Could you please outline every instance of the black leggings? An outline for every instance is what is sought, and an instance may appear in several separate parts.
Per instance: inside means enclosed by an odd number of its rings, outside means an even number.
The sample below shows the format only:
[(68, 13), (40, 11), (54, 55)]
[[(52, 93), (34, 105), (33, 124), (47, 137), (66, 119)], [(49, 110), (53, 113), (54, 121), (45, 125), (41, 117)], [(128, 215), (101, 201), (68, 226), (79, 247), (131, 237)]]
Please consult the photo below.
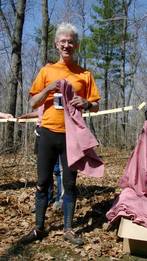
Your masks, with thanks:
[(60, 155), (62, 167), (63, 167), (63, 182), (64, 192), (73, 196), (76, 196), (76, 179), (77, 173), (76, 171), (72, 171), (68, 166), (67, 162), (66, 149), (66, 137), (64, 133), (56, 133), (49, 130), (47, 128), (41, 127), (40, 130), (40, 135), (38, 151), (38, 162), (37, 166), (38, 172), (38, 184), (37, 184), (41, 189), (42, 190), (47, 191), (49, 186), (52, 179), (53, 172), (54, 166), (57, 161), (59, 155)]

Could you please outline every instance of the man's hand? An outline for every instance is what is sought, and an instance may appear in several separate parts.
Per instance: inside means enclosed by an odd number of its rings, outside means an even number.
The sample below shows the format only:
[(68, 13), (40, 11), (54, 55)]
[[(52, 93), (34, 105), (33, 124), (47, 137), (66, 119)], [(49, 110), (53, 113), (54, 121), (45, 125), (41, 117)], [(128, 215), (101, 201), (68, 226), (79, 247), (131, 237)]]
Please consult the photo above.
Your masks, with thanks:
[(12, 114), (6, 114), (6, 118), (10, 119), (14, 118)]
[(60, 81), (54, 81), (54, 82), (50, 84), (46, 87), (48, 91), (52, 91), (55, 90), (59, 91), (60, 89)]
[(6, 119), (10, 119), (14, 118), (12, 114), (5, 113), (1, 113), (0, 111), (0, 118)]
[(74, 97), (70, 102), (71, 105), (76, 107), (77, 108), (81, 109), (88, 110), (91, 112), (97, 112), (99, 109), (99, 102), (97, 101), (90, 102), (87, 100), (79, 96), (74, 96)]
[(88, 101), (85, 99), (79, 96), (74, 96), (74, 97), (70, 102), (71, 105), (76, 107), (79, 108), (83, 109), (87, 109), (88, 105)]

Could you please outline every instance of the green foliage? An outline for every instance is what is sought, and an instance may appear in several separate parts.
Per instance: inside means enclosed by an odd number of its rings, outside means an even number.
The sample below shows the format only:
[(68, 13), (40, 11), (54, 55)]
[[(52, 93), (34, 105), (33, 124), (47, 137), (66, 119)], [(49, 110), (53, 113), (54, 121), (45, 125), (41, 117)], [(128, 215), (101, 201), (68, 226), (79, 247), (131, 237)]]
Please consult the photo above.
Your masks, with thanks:
[(80, 47), (80, 55), (86, 59), (89, 66), (89, 61), (92, 66), (96, 66), (101, 69), (108, 70), (113, 62), (113, 70), (114, 68), (114, 61), (117, 60), (117, 64), (120, 59), (120, 44), (122, 37), (123, 19), (116, 22), (113, 18), (121, 15), (122, 11), (122, 6), (121, 1), (115, 0), (97, 0), (97, 4), (92, 6), (93, 11), (92, 18), (93, 22), (89, 27), (91, 34), (83, 39), (82, 39)]
[[(56, 28), (54, 25), (50, 24), (48, 30), (48, 60), (49, 62), (53, 62), (53, 63), (57, 61), (58, 57), (57, 56), (56, 50), (54, 45), (54, 41)], [(35, 41), (39, 44), (37, 45), (41, 46), (41, 37), (42, 39), (41, 32), (41, 28), (40, 28), (36, 30), (36, 36)]]
[[(96, 78), (100, 80), (103, 87), (103, 93), (105, 101), (105, 109), (107, 109), (109, 104), (109, 100), (110, 90), (115, 94), (117, 90), (117, 98), (121, 102), (123, 98), (123, 104), (125, 104), (126, 95), (130, 87), (129, 84), (129, 76), (132, 71), (132, 64), (136, 64), (136, 55), (131, 47), (136, 39), (132, 32), (128, 32), (128, 27), (127, 23), (128, 15), (128, 11), (126, 11), (129, 6), (127, 1), (123, 2), (122, 0), (97, 0), (95, 6), (94, 4), (92, 8), (93, 12), (92, 17), (92, 22), (90, 26), (90, 34), (86, 41), (86, 53), (87, 59), (90, 64), (92, 69), (94, 68)], [(121, 95), (123, 90), (123, 97)], [(133, 72), (134, 74), (135, 68)]]
[(55, 44), (54, 43), (55, 35), (56, 27), (54, 25), (50, 25), (49, 27), (48, 34), (49, 34), (48, 39), (48, 58), (49, 62), (53, 62), (53, 63), (57, 61), (58, 57), (57, 53), (56, 52)]
[[(117, 77), (120, 70), (120, 62), (122, 58), (121, 55), (121, 47), (123, 35), (123, 27), (124, 19), (115, 19), (118, 17), (124, 17), (124, 11), (122, 1), (116, 0), (97, 0), (95, 5), (92, 6), (93, 12), (92, 16), (93, 22), (90, 26), (90, 30), (91, 34), (86, 41), (87, 54), (87, 58), (93, 60), (91, 64), (95, 64), (99, 69), (103, 69), (103, 74), (106, 70), (113, 75), (113, 77)], [(125, 36), (125, 42), (129, 41), (132, 35), (127, 33)]]
[(96, 5), (93, 6), (93, 10), (95, 14), (93, 17), (94, 23), (94, 25), (91, 25), (90, 28), (91, 33), (92, 45), (89, 46), (89, 51), (96, 54), (96, 52), (101, 64), (103, 63), (104, 68), (109, 68), (110, 64), (113, 59), (115, 59), (115, 53), (118, 53), (119, 44), (120, 40), (120, 36), (118, 34), (118, 27), (120, 33), (121, 29), (120, 31), (121, 24), (122, 22), (116, 25), (116, 22), (112, 20), (116, 15), (118, 11), (118, 1), (114, 0), (110, 1), (111, 0), (104, 0), (102, 1), (100, 0), (96, 2), (98, 2), (98, 6)]

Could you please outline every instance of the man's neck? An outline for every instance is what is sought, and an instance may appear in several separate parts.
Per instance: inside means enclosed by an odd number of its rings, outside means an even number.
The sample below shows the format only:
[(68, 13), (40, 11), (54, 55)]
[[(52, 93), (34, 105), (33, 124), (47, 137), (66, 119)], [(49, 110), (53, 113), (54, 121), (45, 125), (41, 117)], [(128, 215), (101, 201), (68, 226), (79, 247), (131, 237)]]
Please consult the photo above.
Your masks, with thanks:
[(59, 62), (64, 64), (68, 66), (70, 66), (74, 64), (75, 63), (73, 59), (74, 58), (66, 59), (67, 58), (63, 59), (62, 57), (60, 57)]

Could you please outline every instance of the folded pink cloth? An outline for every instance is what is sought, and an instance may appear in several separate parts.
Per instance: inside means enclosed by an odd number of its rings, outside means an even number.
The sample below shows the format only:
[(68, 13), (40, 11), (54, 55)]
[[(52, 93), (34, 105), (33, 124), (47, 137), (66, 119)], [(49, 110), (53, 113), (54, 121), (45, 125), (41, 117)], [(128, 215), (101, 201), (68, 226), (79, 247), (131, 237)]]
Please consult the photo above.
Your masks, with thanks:
[(145, 196), (139, 197), (136, 193), (132, 188), (125, 188), (117, 198), (114, 203), (112, 207), (106, 214), (106, 216), (109, 222), (112, 223), (116, 221), (121, 217), (125, 217), (129, 219), (134, 223), (147, 227), (147, 197)]
[(112, 207), (106, 214), (106, 216), (109, 222), (112, 223), (120, 217), (126, 217), (130, 219), (135, 223), (147, 227), (147, 120), (144, 123), (143, 129), (136, 146), (126, 166), (124, 174), (121, 178), (119, 182), (120, 186), (123, 190), (119, 196), (115, 201)]
[(60, 88), (62, 95), (63, 93), (64, 113), (65, 120), (66, 136), (66, 142), (67, 154), (68, 166), (74, 170), (78, 170), (82, 173), (87, 175), (88, 176), (98, 177), (102, 177), (104, 173), (104, 165), (102, 161), (97, 155), (94, 149), (98, 144), (94, 136), (90, 131), (86, 125), (86, 124), (83, 118), (82, 119), (81, 111), (75, 108), (74, 106), (70, 105), (69, 101), (74, 97), (74, 92), (71, 85), (64, 80), (63, 80), (61, 81), (60, 82)]

